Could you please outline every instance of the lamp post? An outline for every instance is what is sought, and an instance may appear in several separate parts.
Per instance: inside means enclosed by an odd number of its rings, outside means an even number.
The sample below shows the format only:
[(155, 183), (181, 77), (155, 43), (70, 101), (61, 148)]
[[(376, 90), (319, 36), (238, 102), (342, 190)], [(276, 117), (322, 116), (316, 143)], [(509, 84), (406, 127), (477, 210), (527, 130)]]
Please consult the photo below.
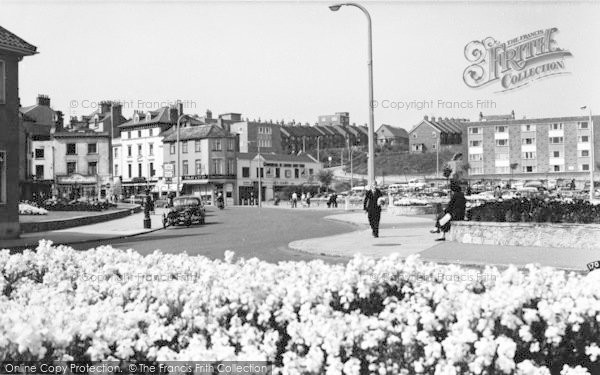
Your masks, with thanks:
[(590, 202), (592, 202), (594, 195), (594, 180), (595, 158), (594, 153), (595, 149), (594, 134), (594, 129), (592, 115), (592, 108), (588, 106), (584, 106), (580, 108), (583, 110), (588, 109), (589, 111), (589, 118), (588, 123), (590, 127), (590, 185)]
[(179, 197), (180, 195), (179, 186), (181, 178), (181, 172), (180, 167), (181, 169), (180, 154), (180, 122), (183, 118), (188, 116), (187, 114), (183, 114), (178, 117), (177, 121), (176, 130), (177, 155), (177, 163), (176, 174), (177, 178), (176, 183), (176, 196)]
[(373, 185), (375, 181), (374, 172), (375, 167), (374, 144), (374, 123), (373, 76), (372, 40), (372, 33), (371, 18), (369, 12), (362, 6), (356, 3), (340, 3), (340, 4), (329, 6), (330, 11), (337, 11), (343, 6), (352, 6), (360, 9), (364, 13), (367, 18), (368, 34), (368, 67), (369, 89), (369, 116), (368, 139), (368, 174), (369, 184)]
[(440, 138), (436, 132), (434, 131), (432, 134), (433, 138), (436, 139), (436, 178), (439, 178), (439, 154)]
[(262, 176), (261, 161), (262, 160), (261, 153), (261, 147), (258, 141), (247, 141), (248, 144), (252, 143), (256, 143), (257, 144), (258, 154), (257, 153), (258, 159), (258, 207), (261, 208), (262, 202), (262, 179), (261, 174)]

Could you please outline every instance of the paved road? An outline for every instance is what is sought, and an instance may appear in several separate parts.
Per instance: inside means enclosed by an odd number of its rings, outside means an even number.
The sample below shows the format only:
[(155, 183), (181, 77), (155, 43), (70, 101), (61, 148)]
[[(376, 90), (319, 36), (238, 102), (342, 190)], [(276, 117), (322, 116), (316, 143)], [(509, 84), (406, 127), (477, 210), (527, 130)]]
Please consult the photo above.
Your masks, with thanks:
[(248, 207), (232, 207), (221, 211), (208, 207), (206, 224), (189, 227), (173, 227), (147, 234), (118, 240), (102, 241), (73, 245), (74, 248), (83, 250), (109, 243), (114, 247), (124, 249), (131, 248), (143, 254), (147, 254), (157, 249), (167, 252), (176, 253), (186, 251), (191, 255), (202, 255), (211, 258), (222, 258), (225, 250), (234, 250), (237, 256), (248, 258), (256, 257), (262, 260), (273, 262), (292, 260), (297, 261), (303, 260), (322, 259), (327, 262), (338, 263), (346, 260), (335, 257), (308, 254), (289, 249), (288, 244), (293, 241), (303, 239), (328, 236), (357, 230), (355, 225), (323, 219), (322, 218), (342, 210), (310, 210), (300, 208), (296, 210)]

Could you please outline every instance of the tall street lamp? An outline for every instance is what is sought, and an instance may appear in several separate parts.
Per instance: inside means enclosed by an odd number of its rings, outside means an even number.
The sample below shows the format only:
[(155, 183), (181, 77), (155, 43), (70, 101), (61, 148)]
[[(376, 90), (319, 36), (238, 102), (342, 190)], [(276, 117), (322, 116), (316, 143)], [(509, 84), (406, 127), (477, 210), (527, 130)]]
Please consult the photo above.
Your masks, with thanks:
[(589, 165), (590, 173), (590, 203), (594, 198), (594, 180), (595, 158), (594, 153), (595, 149), (594, 134), (594, 128), (592, 116), (592, 108), (588, 106), (584, 106), (580, 108), (583, 110), (588, 109), (589, 111), (589, 118), (588, 123), (590, 127), (590, 167)]
[(433, 137), (436, 141), (436, 178), (439, 178), (439, 154), (440, 140), (440, 136), (436, 133), (438, 132), (433, 131), (432, 134)]
[(374, 131), (374, 116), (373, 83), (373, 69), (372, 46), (372, 33), (371, 18), (369, 12), (362, 6), (356, 3), (342, 3), (330, 6), (328, 7), (332, 11), (337, 11), (343, 6), (352, 6), (360, 9), (364, 13), (367, 18), (368, 34), (368, 67), (369, 89), (369, 116), (368, 139), (368, 174), (369, 184), (373, 185), (375, 181)]
[(177, 159), (176, 178), (177, 176), (176, 185), (176, 196), (179, 197), (180, 195), (180, 191), (179, 187), (180, 181), (182, 177), (180, 167), (181, 169), (180, 154), (180, 122), (184, 117), (188, 117), (188, 115), (187, 114), (183, 114), (178, 117), (177, 121), (176, 130), (177, 155)]

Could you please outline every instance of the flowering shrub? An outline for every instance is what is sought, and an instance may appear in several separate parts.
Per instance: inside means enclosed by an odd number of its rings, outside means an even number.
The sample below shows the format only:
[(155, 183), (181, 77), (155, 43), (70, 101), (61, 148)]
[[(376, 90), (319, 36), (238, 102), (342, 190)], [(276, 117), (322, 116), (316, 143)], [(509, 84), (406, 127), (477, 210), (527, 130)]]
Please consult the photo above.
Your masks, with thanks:
[(600, 223), (600, 206), (594, 205), (587, 201), (567, 199), (560, 200), (535, 198), (518, 198), (507, 200), (500, 200), (492, 202), (488, 202), (472, 208), (467, 211), (467, 219), (477, 221), (512, 222), (542, 222), (565, 223)]
[(103, 247), (83, 252), (42, 242), (37, 250), (11, 256), (5, 249), (0, 255), (0, 361), (107, 360), (117, 361), (136, 360), (162, 361), (183, 360), (223, 361), (228, 360), (271, 361), (277, 373), (294, 374), (539, 374), (599, 374), (600, 300), (600, 270), (584, 276), (548, 268), (529, 267), (525, 272), (512, 267), (502, 272), (490, 267), (480, 271), (422, 263), (415, 256), (404, 259), (394, 256), (377, 260), (357, 256), (345, 265), (328, 265), (321, 261), (272, 264), (255, 259), (234, 261), (232, 252), (226, 252), (225, 261), (156, 252), (144, 257), (135, 252)]
[(427, 201), (423, 199), (415, 198), (414, 198), (405, 197), (394, 200), (394, 205), (397, 206), (423, 206), (428, 204), (428, 201)]
[(19, 215), (46, 215), (49, 213), (46, 209), (34, 206), (34, 205), (28, 203), (20, 202), (19, 205)]
[(72, 201), (58, 200), (48, 200), (43, 203), (44, 208), (51, 211), (100, 211), (116, 207), (116, 204), (111, 203), (107, 201), (82, 201), (76, 200)]

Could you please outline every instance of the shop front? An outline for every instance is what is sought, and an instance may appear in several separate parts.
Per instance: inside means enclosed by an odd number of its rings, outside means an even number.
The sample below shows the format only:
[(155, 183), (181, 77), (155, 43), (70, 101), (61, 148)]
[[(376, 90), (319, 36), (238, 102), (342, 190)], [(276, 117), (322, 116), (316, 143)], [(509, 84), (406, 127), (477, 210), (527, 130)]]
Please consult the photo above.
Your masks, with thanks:
[(201, 197), (206, 205), (215, 205), (215, 201), (217, 197), (218, 193), (222, 193), (225, 199), (225, 205), (233, 205), (234, 199), (234, 184), (233, 180), (236, 176), (222, 175), (188, 175), (182, 177), (183, 190), (183, 194)]
[(90, 199), (97, 198), (101, 187), (99, 184), (99, 180), (97, 175), (90, 175), (72, 174), (67, 176), (57, 176), (56, 183), (56, 195), (60, 198), (71, 200), (82, 198), (86, 198)]

